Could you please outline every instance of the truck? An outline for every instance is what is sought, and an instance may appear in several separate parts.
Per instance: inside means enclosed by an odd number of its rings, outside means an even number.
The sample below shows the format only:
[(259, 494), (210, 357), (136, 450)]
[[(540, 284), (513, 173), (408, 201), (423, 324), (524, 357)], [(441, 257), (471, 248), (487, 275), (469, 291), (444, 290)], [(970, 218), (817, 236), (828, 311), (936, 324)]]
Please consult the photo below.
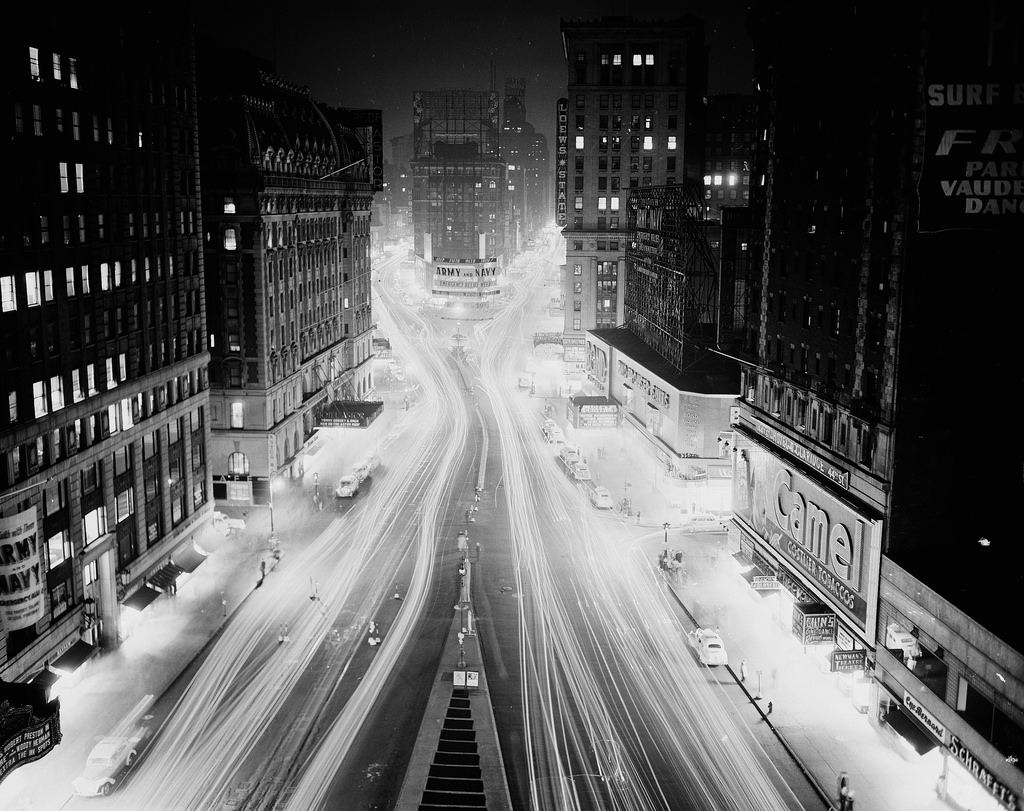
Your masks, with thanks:
[(99, 738), (88, 756), (83, 774), (72, 782), (75, 793), (80, 796), (107, 796), (124, 778), (137, 761), (152, 736), (152, 715), (147, 713), (154, 701), (154, 695), (146, 695), (139, 702), (108, 735)]

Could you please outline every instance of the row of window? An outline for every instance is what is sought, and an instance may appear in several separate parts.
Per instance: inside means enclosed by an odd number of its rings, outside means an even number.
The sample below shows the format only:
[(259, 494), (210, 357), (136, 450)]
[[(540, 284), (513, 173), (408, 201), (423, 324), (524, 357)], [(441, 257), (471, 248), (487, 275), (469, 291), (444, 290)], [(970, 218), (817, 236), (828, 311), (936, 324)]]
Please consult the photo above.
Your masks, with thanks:
[[(654, 136), (649, 134), (644, 136), (629, 136), (630, 152), (645, 151), (652, 151), (654, 147)], [(598, 150), (603, 151), (622, 151), (622, 136), (599, 135), (598, 140)], [(677, 135), (668, 135), (666, 139), (665, 149), (672, 151), (676, 150), (678, 145)], [(575, 149), (581, 151), (585, 149), (586, 136), (576, 135), (574, 139)]]
[[(631, 109), (653, 109), (655, 105), (655, 94), (630, 94)], [(622, 94), (598, 94), (599, 109), (609, 109), (609, 101), (611, 109), (622, 109)], [(579, 93), (575, 95), (575, 109), (586, 109), (587, 94)], [(678, 109), (678, 94), (667, 94), (667, 105), (669, 109)]]
[[(53, 80), (64, 83), (66, 74), (66, 85), (72, 89), (79, 89), (77, 66), (77, 60), (73, 57), (63, 57), (56, 53), (49, 54), (48, 67)], [(43, 79), (41, 58), (39, 48), (29, 46), (28, 50), (30, 78), (39, 82)]]
[[(643, 115), (637, 114), (630, 116), (628, 130), (632, 132), (638, 132), (642, 130), (653, 130), (655, 118), (653, 114)], [(618, 131), (623, 129), (624, 119), (623, 114), (614, 114), (610, 115), (599, 115), (598, 119), (599, 123), (598, 128), (604, 130)], [(578, 132), (584, 132), (586, 124), (586, 114), (576, 114), (575, 119), (575, 127)], [(667, 129), (675, 131), (678, 127), (678, 115), (668, 115), (667, 120)]]
[[(120, 241), (126, 231), (128, 237), (133, 239), (138, 235), (134, 213), (128, 213), (123, 223), (102, 212), (90, 215), (80, 214), (72, 215), (68, 214), (62, 215), (62, 245), (67, 246), (87, 244), (92, 239), (102, 241), (110, 239)], [(47, 214), (32, 218), (26, 218), (22, 239), (23, 246), (27, 248), (50, 245), (52, 239), (50, 218)], [(196, 222), (195, 211), (182, 209), (179, 213), (178, 234), (185, 236), (195, 235)], [(147, 240), (151, 235), (149, 213), (142, 213), (141, 236)], [(153, 212), (154, 236), (162, 236), (162, 224), (160, 212)], [(61, 175), (62, 191), (69, 191), (63, 185), (70, 182), (67, 176)], [(76, 174), (76, 189), (82, 191)]]

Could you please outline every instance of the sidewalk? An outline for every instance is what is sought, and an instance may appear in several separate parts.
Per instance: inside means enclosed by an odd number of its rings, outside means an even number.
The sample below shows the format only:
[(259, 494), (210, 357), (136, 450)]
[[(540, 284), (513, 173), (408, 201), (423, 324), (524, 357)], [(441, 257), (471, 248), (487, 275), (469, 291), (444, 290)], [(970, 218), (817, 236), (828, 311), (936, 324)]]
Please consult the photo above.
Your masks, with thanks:
[[(727, 534), (685, 534), (680, 531), (680, 512), (667, 504), (652, 484), (653, 461), (632, 461), (622, 433), (573, 431), (571, 441), (579, 443), (596, 481), (609, 487), (616, 502), (622, 496), (624, 471), (634, 511), (640, 510), (640, 526), (635, 517), (621, 517), (654, 567), (666, 545), (663, 524), (669, 522), (668, 548), (683, 552), (683, 572), (663, 575), (668, 589), (695, 625), (719, 629), (729, 656), (729, 665), (719, 679), (738, 684), (742, 690), (732, 694), (758, 740), (772, 754), (772, 737), (795, 758), (817, 786), (819, 807), (835, 807), (838, 775), (846, 770), (850, 787), (856, 791), (856, 811), (891, 809), (906, 811), (947, 811), (951, 807), (936, 796), (933, 769), (898, 751), (890, 735), (878, 722), (855, 708), (848, 693), (844, 693), (839, 675), (828, 672), (794, 638), (779, 610), (777, 597), (754, 591), (742, 577), (740, 566), (730, 553)], [(564, 425), (564, 402), (555, 400), (556, 419)], [(748, 679), (740, 685), (740, 663), (747, 660)], [(603, 458), (599, 458), (598, 445), (604, 447)], [(766, 715), (769, 700), (772, 704), (771, 716)]]

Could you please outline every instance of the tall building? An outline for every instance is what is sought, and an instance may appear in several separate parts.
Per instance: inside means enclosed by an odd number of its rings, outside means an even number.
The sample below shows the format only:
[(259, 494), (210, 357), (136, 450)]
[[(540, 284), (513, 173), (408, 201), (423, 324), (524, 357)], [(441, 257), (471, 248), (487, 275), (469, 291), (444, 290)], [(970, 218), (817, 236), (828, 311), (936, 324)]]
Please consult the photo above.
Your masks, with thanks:
[(145, 10), (99, 19), (92, 13), (37, 13), (24, 8), (18, 26), (5, 26), (2, 53), (7, 108), (2, 127), (7, 157), (7, 186), (0, 223), (0, 326), (4, 343), (3, 378), (7, 408), (0, 417), (0, 508), (3, 538), (20, 539), (17, 568), (32, 575), (22, 580), (4, 559), (0, 595), (0, 678), (25, 681), (47, 666), (44, 677), (69, 676), (96, 650), (114, 648), (132, 631), (139, 612), (183, 571), (169, 560), (198, 562), (192, 544), (213, 513), (206, 448), (209, 429), (204, 281), (201, 245), (195, 46), (189, 21)]
[(807, 36), (807, 20), (762, 4), (753, 16), (759, 139), (751, 188), (753, 219), (762, 228), (753, 248), (743, 374), (735, 436), (734, 548), (764, 581), (778, 585), (769, 602), (785, 624), (880, 730), (934, 773), (936, 790), (960, 808), (1019, 808), (1024, 777), (1024, 633), (1015, 610), (1006, 610), (1021, 589), (1023, 556), (1009, 506), (1024, 498), (1017, 432), (1001, 430), (1003, 398), (987, 391), (1017, 391), (1022, 376), (1014, 355), (1019, 305), (1005, 283), (1019, 265), (1019, 223), (1024, 201), (1019, 175), (1021, 56), (1021, 9), (987, 1), (951, 16), (928, 4), (879, 9), (843, 1), (815, 14), (822, 36)]
[(208, 212), (204, 247), (211, 342), (210, 359), (211, 403), (209, 460), (214, 474), (214, 497), (226, 505), (269, 504), (272, 512), (271, 480), (302, 475), (306, 451), (320, 425), (365, 424), (379, 415), (381, 403), (373, 401), (370, 219), (375, 177), (381, 174), (379, 111), (342, 111), (316, 105), (309, 92), (270, 73), (262, 62), (244, 54), (212, 48), (203, 52), (204, 181), (203, 196)]
[(705, 136), (703, 180), (705, 191), (705, 200), (712, 220), (721, 221), (721, 209), (726, 207), (745, 206), (749, 202), (751, 169), (755, 139), (755, 112), (753, 95), (724, 94), (708, 97), (705, 115)]
[(505, 94), (503, 104), (503, 122), (500, 140), (500, 154), (507, 165), (508, 179), (508, 196), (513, 207), (512, 220), (514, 225), (509, 234), (509, 252), (522, 252), (552, 218), (550, 193), (551, 179), (547, 139), (526, 120), (525, 78), (505, 79)]
[(491, 91), (462, 90), (416, 91), (413, 102), (413, 200), (414, 248), (425, 290), (429, 291), (431, 303), (437, 307), (477, 310), (491, 306), (502, 294), (506, 257), (506, 170), (499, 151), (498, 93)]
[(385, 180), (390, 211), (388, 237), (390, 241), (411, 240), (413, 235), (412, 220), (412, 200), (413, 182), (411, 164), (413, 152), (413, 137), (411, 133), (390, 138), (390, 159), (385, 161)]
[(703, 173), (703, 101), (707, 86), (707, 56), (703, 22), (689, 15), (678, 19), (649, 22), (623, 17), (607, 17), (594, 21), (561, 21), (561, 31), (568, 76), (565, 106), (565, 177), (565, 210), (566, 268), (563, 284), (565, 315), (563, 337), (566, 371), (570, 390), (581, 381), (584, 373), (584, 336), (587, 330), (617, 326), (624, 318), (626, 197), (631, 189), (699, 181)]

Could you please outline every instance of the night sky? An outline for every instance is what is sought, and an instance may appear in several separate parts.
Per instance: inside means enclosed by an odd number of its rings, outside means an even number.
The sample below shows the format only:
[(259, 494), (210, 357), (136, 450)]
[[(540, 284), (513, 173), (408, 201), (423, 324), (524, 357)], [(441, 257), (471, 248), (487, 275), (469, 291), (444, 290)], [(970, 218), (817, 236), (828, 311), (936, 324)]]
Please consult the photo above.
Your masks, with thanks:
[(312, 98), (336, 106), (383, 109), (386, 158), (390, 153), (389, 138), (412, 132), (411, 109), (414, 90), (458, 89), (488, 90), (492, 60), (499, 94), (503, 95), (505, 77), (526, 77), (527, 119), (553, 143), (556, 99), (565, 95), (567, 71), (562, 50), (559, 20), (597, 19), (603, 16), (632, 14), (642, 20), (668, 19), (690, 13), (704, 20), (710, 50), (709, 93), (750, 93), (753, 57), (744, 25), (746, 3), (741, 0), (700, 0), (689, 2), (609, 0), (552, 3), (541, 0), (479, 0), (413, 4), (408, 0), (353, 3), (344, 1), (329, 3), (312, 2), (293, 7), (279, 4), (260, 13), (256, 5), (200, 6), (195, 13), (199, 31), (222, 45), (244, 49), (276, 62), (277, 73), (286, 80), (310, 87)]

